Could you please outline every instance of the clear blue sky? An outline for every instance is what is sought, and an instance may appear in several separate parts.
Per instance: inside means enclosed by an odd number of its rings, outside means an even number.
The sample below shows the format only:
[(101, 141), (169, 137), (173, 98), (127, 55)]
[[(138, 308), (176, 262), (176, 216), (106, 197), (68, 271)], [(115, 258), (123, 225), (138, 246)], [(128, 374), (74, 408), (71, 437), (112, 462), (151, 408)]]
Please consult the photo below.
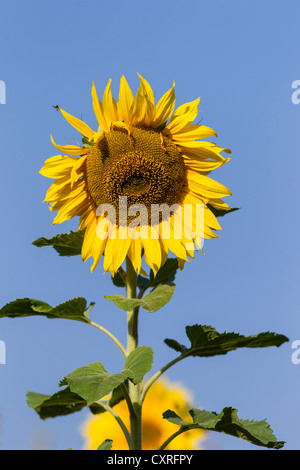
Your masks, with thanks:
[[(242, 209), (221, 220), (223, 231), (220, 239), (208, 241), (204, 244), (205, 256), (200, 255), (178, 275), (176, 292), (171, 302), (159, 312), (151, 314), (142, 311), (140, 321), (140, 343), (155, 348), (154, 371), (175, 356), (162, 340), (167, 337), (185, 341), (184, 326), (196, 323), (209, 324), (221, 331), (234, 331), (249, 335), (269, 330), (287, 335), (291, 341), (278, 348), (236, 351), (220, 357), (203, 359), (190, 358), (171, 369), (167, 377), (181, 382), (193, 392), (196, 406), (218, 412), (226, 405), (238, 408), (240, 417), (259, 420), (267, 418), (278, 439), (287, 441), (286, 449), (300, 449), (299, 424), (300, 365), (291, 364), (292, 342), (300, 338), (299, 291), (299, 233), (300, 105), (291, 104), (292, 82), (300, 78), (299, 41), (299, 1), (201, 1), (155, 0), (151, 2), (125, 1), (66, 0), (62, 1), (12, 0), (1, 4), (0, 34), (1, 54), (0, 79), (6, 82), (6, 104), (0, 106), (1, 185), (1, 247), (0, 288), (1, 306), (16, 298), (29, 297), (40, 299), (54, 305), (77, 296), (97, 302), (91, 317), (125, 340), (125, 314), (102, 297), (116, 291), (107, 275), (103, 276), (101, 266), (91, 275), (89, 262), (82, 264), (79, 256), (67, 259), (58, 256), (51, 248), (36, 248), (30, 243), (41, 236), (50, 237), (76, 228), (76, 222), (51, 227), (52, 215), (42, 201), (50, 181), (37, 174), (45, 159), (57, 153), (49, 140), (51, 132), (57, 142), (75, 141), (79, 136), (51, 106), (58, 105), (95, 127), (90, 91), (93, 79), (101, 95), (109, 78), (113, 79), (113, 93), (117, 96), (120, 77), (123, 73), (134, 90), (138, 85), (137, 71), (149, 81), (158, 98), (175, 82), (177, 105), (201, 96), (202, 123), (218, 130), (218, 144), (233, 149), (231, 162), (215, 172), (213, 177), (230, 188), (233, 194), (230, 203)], [(86, 412), (43, 422), (26, 406), (25, 395), (28, 390), (44, 393), (55, 393), (59, 379), (77, 367), (100, 359), (111, 372), (117, 372), (123, 364), (120, 354), (103, 334), (81, 323), (34, 318), (6, 319), (0, 320), (0, 339), (6, 343), (8, 364), (0, 366), (1, 447), (5, 449), (27, 449), (44, 439), (55, 449), (80, 448), (83, 444), (77, 429)], [(211, 435), (206, 448), (235, 449), (253, 449), (247, 442), (221, 435)]]

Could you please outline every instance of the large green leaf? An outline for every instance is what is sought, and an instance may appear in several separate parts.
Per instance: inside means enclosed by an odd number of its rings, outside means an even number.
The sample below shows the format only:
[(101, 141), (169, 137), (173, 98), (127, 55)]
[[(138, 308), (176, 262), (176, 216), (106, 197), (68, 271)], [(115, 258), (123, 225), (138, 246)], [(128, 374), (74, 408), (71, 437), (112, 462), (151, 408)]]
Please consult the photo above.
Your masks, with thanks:
[(125, 362), (124, 369), (119, 373), (114, 374), (107, 372), (100, 362), (95, 362), (85, 366), (76, 369), (65, 377), (60, 385), (68, 385), (73, 393), (75, 393), (86, 400), (88, 407), (105, 396), (124, 383), (127, 379), (131, 379), (135, 384), (141, 381), (143, 377), (151, 368), (153, 357), (152, 349), (148, 347), (144, 346), (138, 348), (129, 354)]
[(200, 325), (186, 326), (186, 333), (191, 343), (189, 347), (187, 347), (172, 339), (166, 339), (165, 342), (168, 346), (185, 355), (185, 357), (190, 356), (211, 356), (223, 354), (236, 349), (244, 347), (251, 348), (275, 346), (279, 346), (289, 339), (283, 335), (270, 332), (264, 332), (256, 335), (246, 336), (235, 333), (218, 333), (212, 326)]
[(88, 313), (95, 303), (91, 303), (87, 309), (87, 300), (81, 297), (75, 298), (53, 307), (46, 303), (38, 300), (26, 298), (22, 299), (18, 299), (6, 305), (0, 309), (0, 318), (8, 317), (12, 318), (16, 317), (37, 316), (45, 316), (48, 318), (52, 318), (68, 319), (80, 321), (87, 323), (89, 322)]
[(80, 255), (84, 237), (85, 229), (74, 232), (72, 230), (70, 233), (60, 234), (53, 237), (49, 239), (42, 237), (31, 243), (38, 247), (51, 246), (58, 252), (60, 256), (71, 256)]
[(86, 366), (80, 367), (68, 374), (62, 383), (64, 384), (68, 384), (72, 392), (76, 393), (86, 400), (88, 406), (99, 400), (123, 383), (129, 376), (124, 373), (113, 374), (106, 371), (100, 362), (95, 362)]
[(103, 296), (107, 299), (114, 302), (116, 306), (126, 311), (129, 311), (137, 307), (141, 307), (149, 312), (154, 312), (158, 310), (168, 303), (172, 297), (175, 289), (175, 285), (160, 284), (147, 294), (141, 299), (128, 299), (123, 296), (119, 295), (109, 295)]
[(126, 359), (124, 367), (124, 371), (129, 371), (128, 377), (132, 380), (134, 384), (140, 383), (145, 375), (151, 368), (153, 360), (153, 351), (151, 347), (142, 346), (137, 348), (129, 354)]
[(57, 392), (53, 396), (48, 395), (44, 395), (32, 392), (27, 392), (27, 402), (28, 406), (36, 411), (39, 415), (41, 419), (54, 418), (54, 417), (67, 415), (79, 411), (87, 405), (85, 400), (76, 394), (70, 391), (69, 387)]
[[(124, 399), (123, 390), (122, 391), (122, 386), (118, 386), (118, 387), (114, 389), (112, 393), (108, 402), (108, 405), (112, 408)], [(94, 403), (89, 407), (91, 412), (94, 414), (99, 414), (103, 413), (107, 411), (104, 407), (99, 404), (101, 403)], [(124, 384), (127, 388), (127, 382), (129, 381), (125, 381)]]
[(284, 441), (278, 441), (266, 420), (258, 421), (240, 420), (237, 415), (237, 410), (230, 407), (225, 407), (220, 414), (203, 410), (193, 409), (189, 411), (193, 421), (192, 423), (185, 421), (177, 415), (174, 411), (168, 410), (163, 413), (163, 418), (171, 422), (180, 426), (182, 431), (193, 429), (203, 429), (220, 432), (241, 438), (253, 444), (264, 447), (278, 449), (284, 446)]
[[(28, 406), (36, 411), (39, 415), (41, 419), (53, 418), (55, 417), (68, 415), (78, 411), (87, 406), (87, 402), (77, 394), (72, 392), (68, 386), (64, 389), (59, 391), (51, 396), (32, 392), (27, 392), (27, 402)], [(123, 393), (120, 387), (117, 387), (113, 392), (108, 402), (108, 403), (111, 408), (124, 399)], [(89, 407), (92, 414), (98, 414), (106, 412), (106, 409), (98, 403), (94, 403)]]

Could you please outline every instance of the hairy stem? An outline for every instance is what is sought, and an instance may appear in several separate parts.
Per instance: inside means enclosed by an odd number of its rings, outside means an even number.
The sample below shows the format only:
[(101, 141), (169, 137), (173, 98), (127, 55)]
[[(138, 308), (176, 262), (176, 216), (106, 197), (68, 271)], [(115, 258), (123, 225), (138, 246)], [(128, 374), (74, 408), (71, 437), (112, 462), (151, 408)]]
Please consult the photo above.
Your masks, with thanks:
[(127, 355), (126, 349), (125, 348), (115, 336), (108, 330), (102, 326), (90, 320), (89, 319), (89, 324), (94, 327), (98, 329), (108, 336), (116, 345), (120, 350), (125, 359), (126, 359)]
[(96, 403), (100, 404), (105, 410), (112, 414), (112, 415), (116, 420), (121, 428), (124, 434), (128, 444), (130, 450), (131, 448), (131, 437), (124, 423), (117, 413), (109, 406), (107, 402), (99, 400)]
[(164, 450), (170, 442), (174, 439), (179, 435), (185, 432), (196, 428), (193, 425), (184, 427), (181, 428), (167, 439), (158, 449), (159, 450)]
[[(142, 446), (141, 437), (141, 396), (139, 384), (135, 385), (129, 381), (129, 395), (132, 405), (132, 409), (129, 409), (130, 413), (131, 433), (132, 450), (141, 450)], [(138, 342), (138, 308), (136, 308), (127, 312), (127, 322), (128, 326), (127, 333), (127, 354), (129, 354), (137, 348)], [(137, 276), (135, 271), (129, 258), (127, 256), (126, 261), (126, 275), (125, 279), (126, 291), (126, 295), (128, 299), (136, 298), (136, 290)]]
[(178, 362), (186, 357), (187, 356), (183, 353), (182, 355), (178, 357), (171, 361), (162, 368), (152, 376), (149, 380), (145, 385), (143, 389), (142, 394), (141, 401), (143, 402), (147, 393), (149, 389), (158, 378), (167, 370)]

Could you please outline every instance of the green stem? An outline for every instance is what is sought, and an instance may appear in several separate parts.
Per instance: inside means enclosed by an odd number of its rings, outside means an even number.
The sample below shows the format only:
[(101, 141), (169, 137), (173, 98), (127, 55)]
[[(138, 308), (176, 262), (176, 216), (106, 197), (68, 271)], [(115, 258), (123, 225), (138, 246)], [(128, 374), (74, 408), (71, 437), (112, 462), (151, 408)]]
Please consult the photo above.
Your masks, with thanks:
[(90, 320), (89, 319), (89, 324), (94, 327), (98, 329), (107, 335), (117, 346), (120, 350), (125, 359), (127, 358), (127, 353), (125, 348), (124, 347), (116, 337), (108, 330), (102, 326)]
[(167, 370), (172, 366), (178, 362), (188, 356), (186, 355), (183, 352), (183, 354), (173, 360), (167, 364), (161, 369), (153, 375), (145, 385), (143, 389), (142, 394), (141, 401), (143, 402), (147, 393), (149, 389), (158, 378)]
[(130, 414), (135, 413), (129, 394), (127, 387), (125, 383), (124, 383), (120, 385), (125, 399), (127, 404), (128, 408)]
[[(141, 439), (141, 394), (139, 384), (135, 385), (129, 380), (129, 394), (132, 405), (132, 409), (129, 409), (130, 413), (131, 434), (132, 450), (141, 450), (142, 446)], [(139, 309), (135, 308), (127, 313), (128, 330), (127, 331), (127, 354), (129, 354), (137, 348), (138, 342), (138, 313)], [(128, 256), (126, 259), (126, 275), (125, 279), (126, 291), (126, 295), (128, 299), (136, 298), (136, 292), (137, 276), (133, 266)]]
[(100, 404), (105, 410), (112, 414), (112, 415), (116, 420), (121, 428), (124, 434), (128, 444), (130, 450), (131, 448), (131, 437), (124, 423), (117, 413), (109, 406), (107, 402), (99, 400), (96, 403)]
[(167, 439), (158, 449), (159, 450), (164, 450), (170, 442), (174, 439), (179, 435), (185, 432), (195, 428), (192, 424), (190, 428), (190, 426), (186, 426), (181, 428)]

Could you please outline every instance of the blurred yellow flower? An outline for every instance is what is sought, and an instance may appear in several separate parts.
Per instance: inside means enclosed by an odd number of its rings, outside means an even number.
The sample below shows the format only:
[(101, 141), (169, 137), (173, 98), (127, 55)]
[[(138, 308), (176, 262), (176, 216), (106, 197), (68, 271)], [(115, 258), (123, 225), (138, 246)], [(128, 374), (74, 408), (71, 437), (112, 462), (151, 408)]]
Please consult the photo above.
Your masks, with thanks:
[[(162, 417), (163, 412), (169, 409), (173, 410), (185, 420), (192, 422), (191, 417), (188, 412), (191, 407), (191, 398), (189, 392), (177, 383), (172, 384), (165, 380), (161, 379), (153, 384), (147, 394), (143, 405), (142, 420), (142, 450), (153, 450), (157, 449), (173, 434), (180, 428)], [(123, 433), (116, 420), (110, 413), (107, 412), (102, 414), (89, 416), (83, 424), (81, 428), (81, 432), (85, 439), (84, 449), (89, 450), (96, 450), (99, 445), (106, 439), (113, 439), (112, 450), (128, 450), (128, 446)], [(204, 440), (206, 436), (206, 432), (201, 430), (191, 430), (181, 434), (171, 441), (165, 450), (195, 450), (200, 449), (199, 442)], [(127, 428), (130, 429), (130, 422), (128, 409), (125, 400), (118, 404), (113, 408), (122, 419)]]

